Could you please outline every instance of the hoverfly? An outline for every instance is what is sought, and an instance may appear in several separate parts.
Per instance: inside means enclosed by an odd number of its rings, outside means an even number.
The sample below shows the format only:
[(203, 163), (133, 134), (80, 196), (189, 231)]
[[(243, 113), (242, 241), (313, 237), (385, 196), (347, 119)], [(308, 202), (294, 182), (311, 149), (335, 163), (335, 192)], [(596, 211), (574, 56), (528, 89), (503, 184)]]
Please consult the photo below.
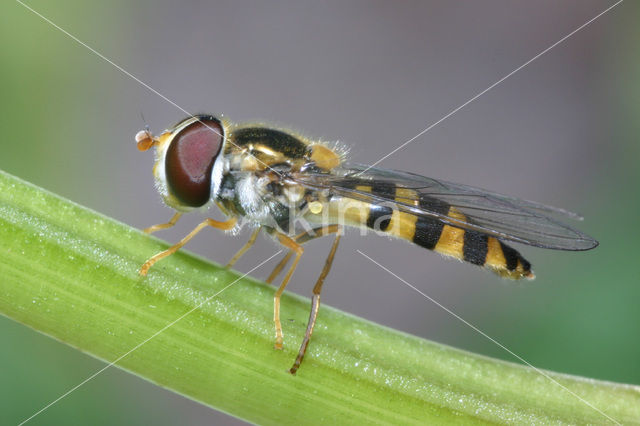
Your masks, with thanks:
[[(148, 260), (139, 271), (144, 276), (155, 262), (177, 251), (206, 226), (224, 230), (237, 230), (246, 222), (255, 228), (249, 240), (233, 257), (227, 266), (233, 265), (254, 243), (261, 229), (289, 250), (266, 281), (271, 283), (294, 258), (274, 297), (275, 349), (283, 349), (283, 334), (280, 319), (280, 298), (303, 253), (303, 244), (312, 239), (334, 234), (334, 240), (323, 269), (313, 289), (311, 310), (304, 338), (290, 373), (295, 374), (303, 359), (316, 321), (323, 282), (329, 271), (345, 226), (372, 229), (448, 256), (487, 268), (502, 277), (511, 279), (534, 278), (530, 263), (505, 242), (516, 242), (544, 248), (576, 251), (592, 249), (599, 244), (594, 239), (553, 219), (551, 215), (561, 215), (577, 219), (581, 217), (565, 210), (502, 195), (476, 188), (403, 172), (347, 163), (341, 150), (319, 141), (310, 140), (288, 131), (257, 124), (235, 124), (210, 115), (195, 115), (185, 119), (156, 137), (147, 129), (137, 132), (136, 141), (140, 151), (156, 148), (154, 175), (157, 188), (166, 204), (177, 211), (169, 222), (144, 229), (149, 233), (173, 226), (183, 213), (198, 209), (205, 209), (215, 203), (229, 219), (225, 221), (206, 219), (178, 243)], [(303, 219), (308, 227), (301, 233), (296, 219)]]

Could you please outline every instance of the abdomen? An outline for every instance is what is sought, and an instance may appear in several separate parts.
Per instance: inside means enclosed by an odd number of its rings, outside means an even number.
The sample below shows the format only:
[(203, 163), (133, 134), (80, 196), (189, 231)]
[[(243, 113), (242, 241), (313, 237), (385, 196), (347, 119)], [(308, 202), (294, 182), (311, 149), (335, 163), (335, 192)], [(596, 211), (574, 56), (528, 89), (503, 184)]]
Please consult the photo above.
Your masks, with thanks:
[[(436, 219), (404, 212), (390, 206), (379, 205), (335, 196), (328, 204), (329, 221), (355, 227), (364, 227), (411, 242), (419, 246), (439, 253), (445, 256), (451, 257), (490, 269), (500, 276), (511, 279), (534, 278), (530, 263), (521, 256), (519, 252), (496, 238), (477, 231), (459, 228), (445, 224)], [(428, 203), (430, 209), (453, 218), (465, 220), (465, 215), (443, 201), (423, 198), (420, 203)], [(383, 190), (387, 191), (391, 188), (378, 188), (374, 186), (366, 187), (359, 186), (359, 190), (373, 193)], [(404, 188), (398, 188), (396, 200), (406, 203), (408, 199), (402, 197)]]

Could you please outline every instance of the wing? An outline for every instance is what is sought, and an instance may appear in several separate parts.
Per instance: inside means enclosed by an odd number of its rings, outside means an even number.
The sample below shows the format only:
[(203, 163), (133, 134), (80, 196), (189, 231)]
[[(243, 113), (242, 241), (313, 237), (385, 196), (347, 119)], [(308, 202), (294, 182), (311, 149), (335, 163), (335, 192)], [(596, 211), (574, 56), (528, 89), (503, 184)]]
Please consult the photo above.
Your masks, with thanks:
[[(552, 215), (559, 215), (576, 219), (582, 219), (579, 215), (565, 210), (507, 196), (472, 187), (429, 178), (405, 172), (375, 168), (357, 164), (348, 164), (334, 170), (331, 174), (306, 171), (292, 174), (289, 178), (294, 182), (314, 190), (325, 190), (332, 194), (372, 203), (393, 203), (399, 210), (420, 216), (425, 216), (437, 219), (448, 225), (478, 231), (498, 238), (544, 248), (575, 251), (592, 249), (599, 244), (596, 240), (556, 220)], [(448, 215), (451, 206), (464, 215)]]

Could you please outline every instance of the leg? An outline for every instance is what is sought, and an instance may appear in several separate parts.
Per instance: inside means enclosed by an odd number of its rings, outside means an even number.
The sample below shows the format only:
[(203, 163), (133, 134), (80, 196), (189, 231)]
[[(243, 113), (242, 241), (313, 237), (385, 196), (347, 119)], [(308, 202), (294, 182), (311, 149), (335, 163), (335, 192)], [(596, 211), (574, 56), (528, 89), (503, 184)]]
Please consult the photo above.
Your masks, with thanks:
[(266, 280), (267, 283), (271, 284), (273, 280), (277, 277), (285, 266), (286, 266), (293, 254), (293, 251), (290, 250), (285, 256), (278, 264)]
[(157, 231), (169, 228), (175, 225), (179, 218), (181, 217), (182, 213), (180, 212), (176, 212), (172, 218), (166, 223), (154, 225), (144, 229), (143, 232), (150, 234)]
[[(338, 225), (330, 225), (328, 226), (315, 228), (309, 231), (306, 231), (298, 235), (293, 239), (299, 244), (303, 244), (312, 239), (316, 238), (321, 237), (328, 234), (337, 232)], [(266, 280), (267, 283), (271, 284), (274, 279), (279, 275), (282, 270), (286, 265), (293, 255), (293, 251), (289, 251), (285, 256), (278, 264)]]
[(139, 272), (140, 275), (145, 276), (150, 268), (159, 260), (164, 258), (176, 252), (205, 227), (209, 226), (217, 229), (226, 230), (232, 229), (237, 224), (237, 219), (232, 217), (229, 221), (222, 222), (207, 218), (179, 242), (168, 249), (155, 255), (144, 263)]
[(313, 289), (312, 304), (306, 331), (297, 357), (293, 365), (290, 370), (290, 373), (295, 375), (302, 362), (311, 337), (319, 309), (321, 292), (324, 281), (330, 270), (340, 239), (342, 233), (338, 232), (325, 263), (324, 267)]
[(290, 249), (296, 256), (291, 267), (285, 276), (281, 284), (275, 293), (274, 298), (274, 320), (276, 337), (276, 341), (274, 347), (276, 349), (282, 349), (283, 343), (283, 336), (280, 318), (280, 298), (296, 267), (304, 250), (302, 246), (297, 243), (291, 238), (283, 234), (277, 234), (278, 241), (284, 246)]
[(255, 242), (260, 231), (260, 230), (259, 226), (252, 234), (250, 238), (246, 244), (235, 254), (225, 267), (228, 268), (232, 267), (238, 259), (242, 257), (246, 252)]

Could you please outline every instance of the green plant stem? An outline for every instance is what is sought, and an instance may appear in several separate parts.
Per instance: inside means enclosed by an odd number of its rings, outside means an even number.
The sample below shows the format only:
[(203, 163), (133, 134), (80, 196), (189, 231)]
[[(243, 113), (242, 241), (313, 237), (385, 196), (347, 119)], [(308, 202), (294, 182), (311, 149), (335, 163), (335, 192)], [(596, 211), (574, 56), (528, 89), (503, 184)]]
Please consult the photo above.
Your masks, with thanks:
[[(324, 306), (320, 312), (313, 340), (303, 366), (296, 377), (287, 373), (303, 336), (310, 301), (290, 294), (283, 298), (282, 311), (286, 317), (284, 351), (273, 351), (273, 287), (254, 281), (183, 251), (155, 265), (147, 277), (140, 277), (137, 270), (148, 257), (165, 248), (166, 244), (137, 230), (0, 172), (0, 313), (107, 362), (119, 361), (114, 365), (215, 408), (247, 420), (262, 423), (466, 423), (470, 422), (545, 423), (573, 423), (640, 422), (640, 389), (634, 386), (611, 383), (547, 372), (562, 387), (530, 368), (479, 356), (404, 334)], [(575, 396), (576, 395), (606, 413), (607, 417)]]

